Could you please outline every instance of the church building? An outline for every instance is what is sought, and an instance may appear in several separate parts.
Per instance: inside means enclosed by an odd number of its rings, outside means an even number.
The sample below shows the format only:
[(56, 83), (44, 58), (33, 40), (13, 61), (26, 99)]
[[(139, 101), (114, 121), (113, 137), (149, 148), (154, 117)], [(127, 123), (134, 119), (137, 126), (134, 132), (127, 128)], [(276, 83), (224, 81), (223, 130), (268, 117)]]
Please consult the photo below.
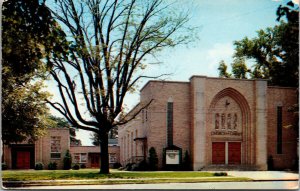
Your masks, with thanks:
[(158, 156), (158, 169), (164, 169), (168, 166), (175, 166), (183, 163), (185, 153), (188, 153), (191, 159), (191, 166), (194, 171), (213, 168), (221, 168), (248, 170), (287, 169), (293, 169), (298, 163), (297, 141), (298, 143), (297, 117), (289, 108), (298, 103), (296, 88), (267, 86), (267, 81), (258, 79), (254, 80), (242, 79), (220, 78), (201, 76), (192, 76), (188, 82), (162, 81), (150, 81), (140, 90), (140, 102), (126, 116), (134, 116), (139, 110), (140, 112), (136, 117), (128, 123), (119, 127), (118, 131), (120, 150), (120, 161), (123, 166), (129, 163), (137, 163), (149, 157), (149, 148), (154, 147)]

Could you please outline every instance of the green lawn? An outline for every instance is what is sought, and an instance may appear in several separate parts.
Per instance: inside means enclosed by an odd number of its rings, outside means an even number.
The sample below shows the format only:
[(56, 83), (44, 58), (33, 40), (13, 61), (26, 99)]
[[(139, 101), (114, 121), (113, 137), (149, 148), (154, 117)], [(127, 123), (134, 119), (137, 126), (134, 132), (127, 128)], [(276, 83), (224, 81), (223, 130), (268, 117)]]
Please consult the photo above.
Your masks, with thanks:
[[(3, 181), (38, 181), (35, 183), (25, 183), (28, 184), (41, 184), (45, 185), (52, 184), (50, 185), (75, 184), (109, 184), (132, 183), (159, 183), (182, 182), (197, 182), (220, 181), (251, 181), (247, 178), (234, 177), (226, 176), (216, 176), (212, 173), (206, 172), (162, 172), (158, 171), (154, 172), (131, 172), (125, 171), (111, 170), (111, 173), (107, 175), (99, 174), (99, 169), (81, 169), (79, 170), (42, 170), (38, 171), (34, 170), (10, 170), (2, 171), (2, 175)], [(62, 182), (55, 182), (47, 183), (43, 182), (38, 183), (39, 180), (66, 180)], [(71, 180), (82, 180), (80, 181), (73, 181)]]
[(213, 177), (213, 173), (205, 172), (133, 172), (113, 170), (110, 171), (111, 173), (107, 175), (99, 174), (99, 169), (82, 169), (78, 170), (42, 170), (38, 171), (34, 170), (22, 170), (10, 171), (12, 170), (2, 171), (3, 181), (10, 180), (57, 180), (61, 179), (68, 180), (77, 179), (75, 180), (86, 179), (99, 179), (116, 178), (127, 179), (150, 178), (186, 178), (209, 177)]

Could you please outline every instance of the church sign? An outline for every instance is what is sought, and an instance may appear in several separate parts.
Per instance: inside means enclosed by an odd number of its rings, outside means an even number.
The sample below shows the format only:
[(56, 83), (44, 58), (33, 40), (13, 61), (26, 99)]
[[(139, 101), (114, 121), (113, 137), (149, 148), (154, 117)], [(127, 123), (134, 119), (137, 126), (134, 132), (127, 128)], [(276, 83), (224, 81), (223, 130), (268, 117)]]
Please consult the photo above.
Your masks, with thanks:
[(179, 150), (166, 150), (166, 164), (180, 164), (179, 155)]
[(212, 130), (211, 135), (227, 135), (236, 136), (240, 136), (243, 134), (241, 132), (231, 131), (213, 131)]

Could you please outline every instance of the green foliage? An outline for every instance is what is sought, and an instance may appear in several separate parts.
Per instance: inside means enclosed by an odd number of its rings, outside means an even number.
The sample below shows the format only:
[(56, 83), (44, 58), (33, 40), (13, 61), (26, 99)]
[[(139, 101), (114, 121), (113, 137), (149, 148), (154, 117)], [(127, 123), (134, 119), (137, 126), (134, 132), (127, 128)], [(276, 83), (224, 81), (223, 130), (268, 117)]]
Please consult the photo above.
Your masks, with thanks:
[(3, 29), (2, 33), (3, 37), (3, 66), (5, 67), (4, 71), (11, 70), (9, 73), (3, 72), (3, 79), (10, 77), (17, 77), (16, 82), (20, 84), (30, 81), (35, 76), (39, 77), (44, 76), (45, 66), (41, 63), (46, 53), (46, 45), (51, 32), (50, 29), (54, 21), (51, 16), (50, 12), (44, 4), (40, 4), (38, 0), (27, 1), (17, 0), (12, 0), (3, 2), (3, 19), (2, 23)]
[(50, 114), (49, 118), (54, 121), (55, 125), (53, 125), (54, 127), (59, 128), (67, 128), (65, 127), (69, 128), (70, 126), (69, 122), (64, 118), (59, 117), (51, 115)]
[(57, 163), (55, 162), (50, 162), (48, 165), (48, 169), (51, 170), (56, 170), (57, 168)]
[(149, 170), (155, 171), (156, 169), (157, 171), (158, 165), (157, 167), (158, 163), (158, 159), (156, 151), (154, 147), (151, 147), (149, 150), (149, 155), (148, 160)]
[(35, 170), (43, 170), (44, 167), (43, 163), (39, 162), (35, 164)]
[(2, 163), (2, 167), (1, 170), (7, 170), (8, 168), (9, 167), (5, 164), (7, 163)]
[(225, 172), (217, 172), (213, 173), (213, 176), (225, 176), (229, 175)]
[(21, 86), (15, 86), (13, 85), (10, 87), (15, 89), (3, 89), (2, 94), (2, 139), (5, 144), (24, 141), (25, 139), (29, 138), (29, 141), (34, 141), (40, 136), (44, 134), (44, 130), (47, 126), (49, 122), (47, 118), (48, 110), (43, 100), (49, 95), (45, 92), (40, 91), (44, 87), (38, 82), (34, 84), (27, 84), (25, 87)]
[[(234, 60), (232, 64), (232, 69), (233, 77), (242, 79), (247, 78), (247, 73), (249, 73), (249, 77), (252, 78), (268, 79), (269, 85), (298, 87), (299, 61), (299, 20), (298, 16), (300, 7), (288, 1), (287, 6), (280, 6), (277, 11), (278, 21), (285, 15), (287, 17), (288, 23), (281, 21), (278, 25), (257, 31), (257, 36), (251, 39), (247, 37), (241, 40), (234, 42), (235, 49)], [(229, 77), (232, 75), (227, 73), (227, 65), (221, 61), (218, 69), (220, 77)], [(248, 69), (244, 60), (251, 60), (256, 62), (251, 69)]]
[[(175, 177), (177, 182), (179, 178), (189, 183), (191, 180), (198, 179), (198, 181), (209, 181), (214, 180), (218, 181), (225, 180), (225, 181), (232, 180), (242, 180), (236, 178), (230, 179), (230, 177), (226, 177), (226, 179), (213, 179), (213, 173), (196, 171), (190, 172), (154, 172), (137, 172), (117, 171), (113, 171), (109, 174), (103, 175), (105, 174), (100, 174), (98, 169), (86, 169), (77, 171), (73, 170), (69, 171), (61, 170), (56, 170), (55, 173), (47, 170), (39, 171), (31, 171), (25, 170), (19, 171), (11, 170), (2, 172), (2, 177), (4, 181), (9, 181), (9, 180), (13, 181), (36, 180), (84, 180), (88, 179), (95, 180), (100, 179), (98, 180), (103, 180), (111, 178), (110, 183), (115, 179), (124, 179), (128, 182), (129, 179), (136, 179), (137, 183), (143, 181), (143, 182), (147, 179), (153, 180), (153, 179), (163, 179), (166, 183), (166, 179), (170, 179), (174, 180)], [(244, 181), (250, 179), (243, 179)]]
[(186, 151), (184, 155), (182, 166), (182, 170), (187, 170), (185, 171), (191, 170), (191, 159), (189, 154), (187, 150)]
[(270, 27), (264, 30), (259, 30), (257, 33), (258, 36), (252, 39), (245, 38), (239, 41), (234, 41), (235, 49), (235, 58), (240, 59), (244, 58), (249, 59), (253, 59), (256, 61), (251, 72), (251, 78), (259, 78), (268, 79), (270, 85), (286, 86), (290, 86), (295, 87), (298, 85), (298, 66), (299, 54), (298, 35), (299, 27), (293, 27), (288, 23), (281, 22), (280, 24), (272, 28)]
[(232, 71), (234, 78), (244, 79), (248, 78), (246, 76), (249, 71), (247, 68), (245, 61), (245, 59), (241, 58), (238, 58), (234, 59), (234, 60), (232, 64)]
[(80, 169), (80, 165), (78, 164), (74, 164), (72, 168), (74, 170), (79, 170)]
[(227, 66), (224, 60), (221, 60), (219, 64), (218, 71), (219, 69), (219, 76), (221, 77), (230, 78), (231, 76), (232, 75), (227, 72)]
[(292, 2), (294, 1), (290, 1), (284, 6), (280, 5), (278, 8), (276, 13), (277, 17), (277, 21), (281, 21), (279, 20), (284, 16), (286, 16), (286, 20), (287, 18), (288, 22), (295, 23), (295, 24), (299, 22), (299, 5), (298, 5)]
[(113, 165), (113, 169), (118, 169), (122, 167), (123, 166), (119, 163), (114, 163)]
[(71, 169), (72, 161), (72, 157), (69, 151), (70, 150), (67, 150), (63, 160), (63, 166), (64, 164), (63, 168), (64, 170), (68, 170)]
[(267, 166), (269, 167), (267, 167), (269, 171), (274, 170), (274, 160), (272, 155), (269, 155), (267, 161)]
[(30, 1), (16, 0), (12, 0), (3, 2), (2, 39), (3, 43), (2, 52), (3, 57), (2, 68), (2, 99), (2, 137), (5, 144), (13, 143), (23, 141), (28, 137), (30, 142), (35, 140), (44, 133), (44, 129), (51, 124), (47, 117), (48, 111), (44, 100), (49, 97), (48, 93), (42, 91), (43, 87), (43, 81), (46, 77), (47, 68), (43, 61), (45, 57), (49, 55), (48, 52), (50, 46), (55, 41), (53, 37), (51, 27), (55, 24), (51, 16), (50, 12), (45, 5), (37, 0)]
[(86, 165), (85, 164), (81, 164), (80, 167), (81, 169), (85, 169), (86, 167)]

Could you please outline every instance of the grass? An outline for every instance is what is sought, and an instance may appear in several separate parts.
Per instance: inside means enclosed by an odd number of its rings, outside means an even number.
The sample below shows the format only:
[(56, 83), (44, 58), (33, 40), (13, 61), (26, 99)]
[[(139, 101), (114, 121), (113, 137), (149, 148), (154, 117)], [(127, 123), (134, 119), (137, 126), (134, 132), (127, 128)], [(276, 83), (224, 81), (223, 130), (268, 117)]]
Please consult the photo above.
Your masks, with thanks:
[[(31, 182), (18, 182), (14, 183), (14, 186), (44, 185), (52, 185), (85, 184), (115, 184), (138, 183), (162, 183), (185, 182), (203, 182), (226, 181), (251, 181), (247, 178), (234, 177), (228, 176), (214, 176), (214, 174), (209, 172), (166, 172), (162, 171), (150, 172), (131, 172), (125, 171), (111, 170), (111, 173), (107, 175), (99, 174), (99, 169), (81, 169), (79, 170), (43, 170), (39, 171), (31, 170), (12, 170), (2, 171), (2, 175), (3, 181), (33, 181)], [(57, 180), (53, 182), (52, 181), (48, 182), (43, 180)], [(75, 180), (81, 180), (79, 181), (73, 181)]]
[(2, 171), (3, 181), (13, 181), (36, 180), (61, 180), (59, 179), (68, 180), (72, 180), (77, 179), (75, 180), (90, 179), (109, 179), (113, 178), (122, 179), (128, 179), (151, 178), (183, 178), (206, 177), (213, 177), (213, 173), (205, 172), (146, 172), (131, 172), (125, 171), (111, 170), (111, 173), (107, 175), (99, 174), (99, 169), (83, 169), (79, 170), (44, 170), (38, 171), (32, 170)]

